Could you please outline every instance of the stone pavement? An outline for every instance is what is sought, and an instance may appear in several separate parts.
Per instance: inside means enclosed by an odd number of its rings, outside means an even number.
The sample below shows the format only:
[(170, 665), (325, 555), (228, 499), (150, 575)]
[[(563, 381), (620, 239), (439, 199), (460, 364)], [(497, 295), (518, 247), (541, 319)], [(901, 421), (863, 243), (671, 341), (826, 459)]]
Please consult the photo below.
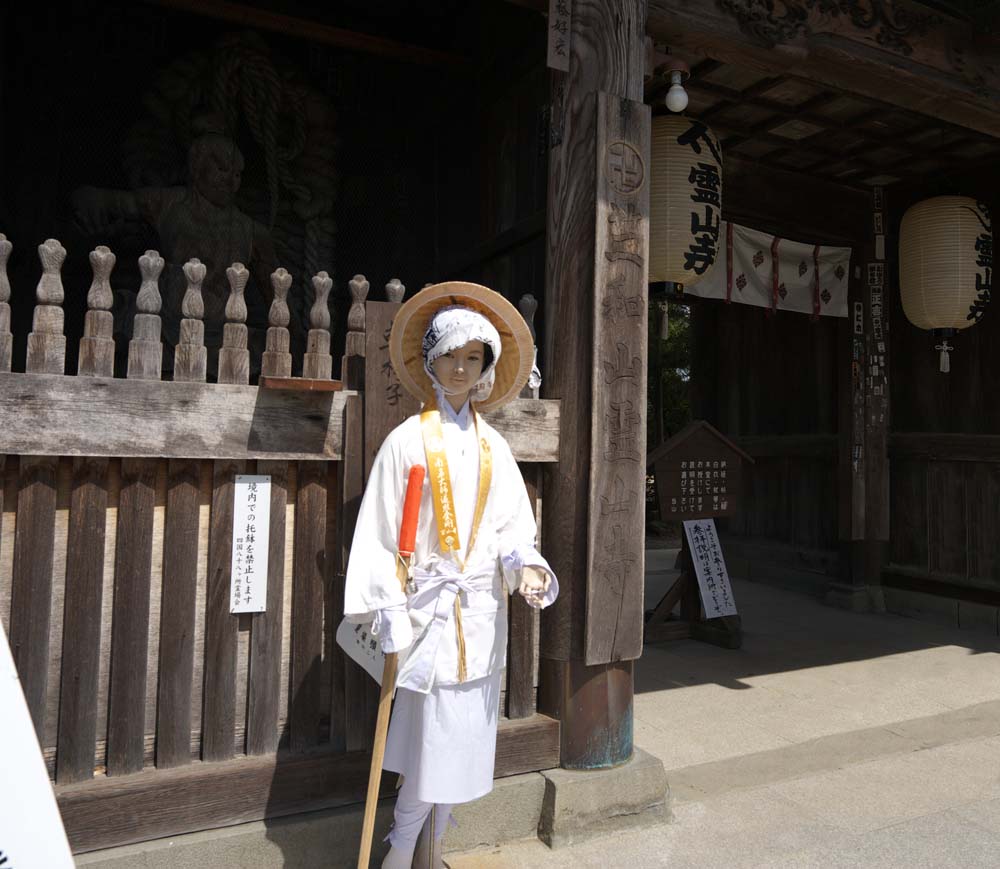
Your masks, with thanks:
[[(892, 616), (846, 613), (801, 594), (736, 580), (733, 588), (743, 619), (744, 647), (736, 652), (688, 640), (648, 647), (636, 667), (635, 744), (664, 761), (671, 789), (672, 821), (641, 830), (601, 837), (552, 851), (535, 839), (509, 843), (500, 848), (447, 854), (452, 869), (646, 867), (852, 867), (1000, 867), (1000, 640), (996, 637)], [(654, 605), (672, 577), (673, 551), (648, 551), (647, 607)]]

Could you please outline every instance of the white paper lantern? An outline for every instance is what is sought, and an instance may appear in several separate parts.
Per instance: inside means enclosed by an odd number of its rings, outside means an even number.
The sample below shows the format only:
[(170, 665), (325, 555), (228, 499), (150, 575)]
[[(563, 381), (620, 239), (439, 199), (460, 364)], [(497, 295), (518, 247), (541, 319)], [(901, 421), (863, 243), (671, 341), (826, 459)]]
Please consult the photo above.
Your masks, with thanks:
[(665, 115), (652, 118), (651, 141), (650, 256), (649, 281), (666, 281), (687, 286), (695, 284), (712, 270), (722, 243), (722, 156), (719, 141), (709, 128), (695, 119), (674, 115)]
[(952, 349), (946, 340), (956, 332), (973, 325), (982, 317), (990, 300), (991, 290), (993, 238), (990, 212), (986, 204), (968, 197), (942, 196), (922, 201), (909, 208), (902, 218), (899, 247), (900, 287), (903, 309), (909, 321), (918, 328), (932, 330), (945, 341), (937, 348), (941, 350), (941, 371), (948, 371), (948, 352)]

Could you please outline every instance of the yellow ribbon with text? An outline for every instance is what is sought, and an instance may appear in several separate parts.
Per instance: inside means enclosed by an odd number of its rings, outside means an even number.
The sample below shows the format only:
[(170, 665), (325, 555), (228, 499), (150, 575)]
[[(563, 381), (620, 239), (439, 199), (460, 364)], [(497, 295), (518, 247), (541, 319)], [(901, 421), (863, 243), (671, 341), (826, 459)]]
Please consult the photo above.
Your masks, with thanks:
[[(459, 535), (439, 409), (425, 406), (420, 415), (422, 435), (427, 461), (440, 548), (443, 555), (455, 551), (460, 569), (464, 572), (469, 558), (474, 548), (489, 494), (492, 475), (492, 454), (486, 438), (479, 435), (479, 416), (470, 405), (479, 446), (479, 474), (476, 507), (469, 541), (463, 558), (460, 554), (462, 548)], [(455, 597), (455, 616), (458, 647), (458, 682), (464, 682), (467, 674), (465, 640), (462, 626), (461, 595)]]

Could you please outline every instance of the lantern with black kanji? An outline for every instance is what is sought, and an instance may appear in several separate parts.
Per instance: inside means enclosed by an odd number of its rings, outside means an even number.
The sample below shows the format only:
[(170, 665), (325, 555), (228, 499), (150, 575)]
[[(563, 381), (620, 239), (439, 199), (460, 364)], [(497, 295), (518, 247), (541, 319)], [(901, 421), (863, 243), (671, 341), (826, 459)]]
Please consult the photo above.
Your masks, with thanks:
[(652, 118), (651, 141), (650, 235), (649, 281), (664, 281), (689, 287), (707, 275), (716, 262), (723, 239), (721, 230), (722, 186), (722, 156), (719, 140), (709, 128), (698, 120), (677, 115), (665, 115)]
[(902, 218), (899, 247), (900, 287), (903, 309), (909, 321), (918, 328), (929, 330), (942, 342), (935, 347), (941, 352), (940, 370), (946, 373), (950, 369), (949, 352), (953, 348), (947, 341), (959, 331), (975, 324), (984, 314), (991, 297), (993, 239), (990, 212), (987, 204), (968, 197), (942, 196), (921, 201), (909, 208)]

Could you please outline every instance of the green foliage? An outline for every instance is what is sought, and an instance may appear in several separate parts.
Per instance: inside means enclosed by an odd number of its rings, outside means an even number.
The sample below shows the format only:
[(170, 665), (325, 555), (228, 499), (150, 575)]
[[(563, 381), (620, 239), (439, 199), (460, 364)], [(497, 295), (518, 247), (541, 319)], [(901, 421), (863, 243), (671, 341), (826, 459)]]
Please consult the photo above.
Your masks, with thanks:
[[(669, 327), (667, 340), (660, 339), (660, 308), (655, 302), (651, 307), (649, 322), (648, 421), (648, 443), (650, 450), (659, 443), (659, 438), (667, 439), (691, 421), (691, 413), (688, 391), (692, 358), (690, 309), (688, 304), (670, 301), (668, 305)], [(659, 427), (656, 418), (656, 406), (662, 407)], [(656, 391), (658, 380), (662, 397), (659, 401)]]

